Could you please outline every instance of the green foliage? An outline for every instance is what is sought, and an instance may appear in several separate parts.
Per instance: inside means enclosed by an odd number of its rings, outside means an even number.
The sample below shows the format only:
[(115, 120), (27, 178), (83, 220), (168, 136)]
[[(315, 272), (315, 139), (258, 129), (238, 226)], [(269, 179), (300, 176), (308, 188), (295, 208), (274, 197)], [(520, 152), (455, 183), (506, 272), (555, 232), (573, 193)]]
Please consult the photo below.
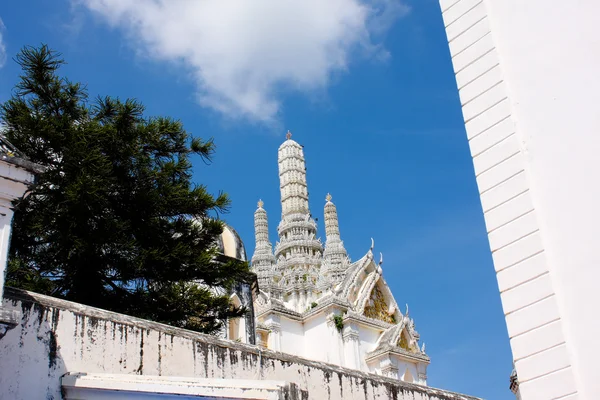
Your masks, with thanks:
[(336, 329), (341, 333), (344, 327), (343, 318), (343, 316), (341, 315), (334, 315), (333, 319)]
[(312, 302), (310, 307), (312, 308), (310, 309), (314, 308), (318, 306), (318, 303), (314, 302)]
[(144, 117), (144, 106), (136, 101), (103, 97), (89, 103), (85, 87), (57, 75), (64, 62), (59, 55), (42, 45), (41, 48), (24, 48), (15, 59), (22, 69), (22, 75), (11, 99), (0, 105), (0, 119), (5, 125), (3, 134), (32, 161), (46, 167), (28, 196), (16, 203), (8, 275), (8, 284), (123, 313), (208, 333), (220, 328), (220, 320), (242, 316), (246, 310), (230, 306), (227, 295), (215, 295), (208, 288), (220, 286), (230, 291), (237, 282), (248, 282), (252, 278), (247, 263), (229, 259), (219, 261), (213, 244), (224, 228), (217, 215), (228, 210), (230, 202), (226, 194), (211, 195), (203, 185), (193, 185), (191, 157), (198, 156), (208, 164), (215, 149), (214, 141), (190, 137), (180, 122), (164, 117)]

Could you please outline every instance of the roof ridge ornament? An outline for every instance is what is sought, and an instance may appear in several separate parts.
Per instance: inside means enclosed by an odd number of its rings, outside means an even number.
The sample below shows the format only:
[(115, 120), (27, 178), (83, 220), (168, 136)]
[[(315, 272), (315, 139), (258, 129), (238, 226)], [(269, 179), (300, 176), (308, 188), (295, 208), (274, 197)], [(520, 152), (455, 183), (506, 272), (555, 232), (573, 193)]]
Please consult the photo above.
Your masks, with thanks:
[(332, 198), (331, 194), (329, 193), (327, 193), (326, 198), (325, 198), (327, 202), (331, 202)]
[(291, 131), (289, 129), (286, 134), (286, 139), (289, 140), (291, 139), (292, 135)]
[(264, 204), (264, 203), (260, 198), (257, 204), (258, 208), (263, 208)]

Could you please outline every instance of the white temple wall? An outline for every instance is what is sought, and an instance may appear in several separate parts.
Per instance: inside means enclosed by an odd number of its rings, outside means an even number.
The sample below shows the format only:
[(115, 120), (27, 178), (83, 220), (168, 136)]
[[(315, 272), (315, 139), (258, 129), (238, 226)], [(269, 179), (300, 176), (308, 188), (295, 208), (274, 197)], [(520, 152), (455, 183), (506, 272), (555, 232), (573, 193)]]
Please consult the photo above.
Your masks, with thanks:
[(597, 378), (597, 360), (600, 354), (597, 338), (600, 333), (600, 321), (589, 313), (600, 304), (600, 292), (595, 289), (600, 278), (598, 243), (600, 180), (600, 117), (600, 90), (597, 21), (600, 14), (600, 2), (593, 0), (563, 2), (542, 0), (439, 0), (444, 20), (491, 248), (519, 382), (522, 399), (600, 399), (600, 382)]
[(316, 360), (333, 363), (340, 363), (340, 357), (341, 335), (336, 329), (328, 326), (325, 313), (320, 313), (304, 322), (305, 344), (303, 357)]
[(418, 382), (418, 371), (415, 364), (407, 363), (408, 362), (398, 361), (398, 370), (399, 378), (405, 381), (410, 382)]
[(360, 343), (359, 347), (360, 357), (363, 363), (363, 367), (366, 371), (370, 369), (367, 365), (365, 361), (366, 354), (374, 349), (375, 347), (381, 331), (366, 327), (360, 325), (359, 330), (359, 339)]
[(21, 313), (20, 323), (0, 337), (0, 398), (20, 400), (38, 399), (61, 400), (61, 377), (67, 373), (77, 373), (181, 377), (283, 381), (297, 384), (300, 389), (306, 391), (309, 399), (349, 399), (448, 400), (471, 400), (476, 398), (423, 386), (407, 384), (399, 381), (285, 354), (197, 333), (28, 292), (6, 289), (4, 303), (8, 310)]
[[(359, 369), (366, 372), (381, 373), (378, 363), (368, 365), (365, 360), (367, 354), (375, 349), (382, 330), (375, 328), (354, 323), (352, 327), (358, 331), (359, 342), (344, 342), (342, 332), (338, 331), (332, 323), (327, 323), (327, 313), (319, 313), (302, 322), (288, 319), (283, 316), (280, 317), (281, 335), (281, 351), (290, 354), (313, 360), (337, 364), (348, 368)], [(408, 367), (416, 382), (418, 378), (416, 364), (403, 363), (398, 365), (400, 379), (405, 371)], [(353, 346), (357, 346), (359, 365), (353, 366), (350, 358), (354, 350)]]
[[(367, 354), (376, 348), (382, 330), (377, 328), (346, 321), (344, 327), (343, 332), (339, 332), (332, 322), (327, 322), (327, 312), (322, 312), (314, 315), (303, 322), (288, 319), (282, 315), (279, 317), (281, 344), (281, 352), (313, 360), (336, 364), (348, 368), (361, 370), (367, 372), (382, 374), (380, 361), (366, 363)], [(391, 362), (397, 370), (397, 379), (401, 379), (408, 368), (415, 383), (419, 381), (417, 363), (405, 362), (394, 358)], [(358, 333), (358, 341), (344, 339), (350, 330)]]
[(282, 316), (280, 320), (281, 328), (281, 351), (286, 353), (293, 354), (302, 355), (305, 347), (304, 330), (303, 326), (301, 322), (288, 319)]
[(2, 298), (5, 281), (5, 266), (7, 265), (8, 251), (10, 243), (10, 239), (12, 228), (11, 224), (13, 216), (13, 210), (7, 205), (0, 203), (0, 273), (0, 307), (2, 307)]

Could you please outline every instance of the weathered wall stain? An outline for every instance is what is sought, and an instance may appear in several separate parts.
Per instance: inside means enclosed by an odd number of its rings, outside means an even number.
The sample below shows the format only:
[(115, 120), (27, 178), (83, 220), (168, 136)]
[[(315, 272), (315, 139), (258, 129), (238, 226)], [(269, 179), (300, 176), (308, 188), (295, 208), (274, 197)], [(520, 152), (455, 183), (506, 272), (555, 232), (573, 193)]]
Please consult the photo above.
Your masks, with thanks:
[(446, 400), (471, 400), (475, 398), (429, 387), (414, 385), (383, 377), (268, 350), (257, 346), (235, 342), (102, 310), (37, 294), (8, 288), (5, 294), (5, 307), (22, 311), (21, 324), (9, 331), (0, 341), (0, 398), (22, 399), (39, 398), (61, 398), (60, 377), (67, 372), (134, 374), (209, 378), (282, 380), (295, 384), (306, 393), (306, 399), (349, 399)]

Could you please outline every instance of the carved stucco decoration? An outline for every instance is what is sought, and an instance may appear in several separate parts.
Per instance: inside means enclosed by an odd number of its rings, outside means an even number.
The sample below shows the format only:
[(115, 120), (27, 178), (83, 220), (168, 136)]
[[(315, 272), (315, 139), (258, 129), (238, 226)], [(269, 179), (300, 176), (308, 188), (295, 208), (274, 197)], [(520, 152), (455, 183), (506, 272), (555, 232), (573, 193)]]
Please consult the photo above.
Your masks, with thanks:
[(377, 318), (377, 319), (394, 324), (398, 322), (401, 316), (401, 314), (397, 311), (398, 307), (393, 295), (389, 287), (382, 276), (381, 266), (375, 267), (375, 263), (371, 262), (372, 270), (363, 282), (354, 305), (354, 308), (357, 313), (361, 313), (366, 316), (365, 311), (368, 305), (373, 306), (373, 297), (375, 293), (375, 287), (382, 293), (380, 295), (385, 302), (387, 306), (386, 312), (389, 317), (383, 318)]
[(381, 320), (390, 323), (396, 323), (393, 313), (390, 314), (389, 306), (386, 301), (384, 295), (377, 284), (373, 289), (369, 300), (364, 310), (364, 315), (370, 318)]
[(425, 344), (420, 350), (418, 341), (419, 341), (418, 333), (414, 329), (414, 321), (405, 315), (401, 315), (401, 319), (399, 323), (391, 327), (382, 333), (374, 349), (367, 354), (367, 358), (377, 357), (392, 352), (402, 352), (411, 354), (411, 356), (416, 357), (424, 362), (429, 363), (429, 358), (425, 352)]
[(362, 258), (352, 264), (348, 269), (345, 277), (335, 290), (335, 294), (343, 298), (348, 298), (353, 289), (359, 289), (361, 286), (361, 282), (360, 278), (363, 273), (368, 270), (368, 268), (372, 262), (373, 258), (373, 254), (370, 249)]
[(407, 351), (415, 353), (418, 353), (419, 351), (418, 347), (414, 338), (409, 338), (407, 332), (406, 334), (406, 330), (402, 330), (402, 332), (398, 341), (396, 345), (401, 348)]
[(258, 296), (257, 296), (254, 304), (256, 312), (259, 313), (265, 310), (270, 308), (271, 302), (269, 298), (265, 293), (261, 291)]

